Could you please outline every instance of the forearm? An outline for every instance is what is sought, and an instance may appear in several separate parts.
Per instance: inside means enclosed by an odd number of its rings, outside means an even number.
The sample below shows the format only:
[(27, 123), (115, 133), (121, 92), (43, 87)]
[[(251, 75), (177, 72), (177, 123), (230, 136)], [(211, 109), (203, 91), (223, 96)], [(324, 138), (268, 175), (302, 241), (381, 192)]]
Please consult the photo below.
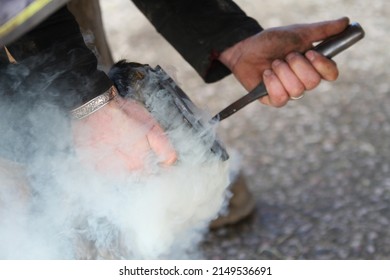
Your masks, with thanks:
[(230, 73), (229, 69), (218, 60), (220, 53), (240, 41), (263, 30), (258, 23), (253, 19), (247, 16), (233, 1), (227, 0), (222, 1), (212, 0), (199, 0), (193, 1), (171, 0), (132, 0), (147, 17), (155, 27), (178, 51), (195, 69), (206, 82), (213, 82), (222, 78)]

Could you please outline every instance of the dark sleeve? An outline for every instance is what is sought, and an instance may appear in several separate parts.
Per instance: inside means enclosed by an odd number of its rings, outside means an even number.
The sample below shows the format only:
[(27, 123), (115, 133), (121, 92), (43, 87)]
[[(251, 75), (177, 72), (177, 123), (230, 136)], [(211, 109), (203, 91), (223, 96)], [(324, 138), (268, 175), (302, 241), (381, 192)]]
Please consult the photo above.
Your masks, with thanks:
[(133, 0), (136, 6), (141, 10), (154, 26), (176, 49), (194, 68), (206, 82), (214, 82), (228, 75), (230, 72), (217, 58), (222, 51), (240, 41), (263, 30), (261, 26), (253, 19), (249, 17), (231, 0)]
[(107, 90), (112, 84), (105, 73), (97, 69), (97, 58), (86, 46), (76, 21), (69, 11), (64, 7), (57, 11), (31, 31), (11, 44), (6, 46), (19, 64), (9, 65), (6, 73), (8, 81), (14, 93), (26, 95), (30, 94), (32, 99), (40, 99), (57, 104), (62, 108), (69, 110), (79, 106)]

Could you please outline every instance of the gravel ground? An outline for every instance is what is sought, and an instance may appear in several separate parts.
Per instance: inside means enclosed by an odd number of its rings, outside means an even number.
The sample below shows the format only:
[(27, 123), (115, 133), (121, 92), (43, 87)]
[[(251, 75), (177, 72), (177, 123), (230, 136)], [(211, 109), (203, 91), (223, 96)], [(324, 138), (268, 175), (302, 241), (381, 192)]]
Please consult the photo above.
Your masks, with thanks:
[[(242, 157), (242, 168), (257, 202), (256, 212), (247, 220), (237, 225), (210, 232), (202, 246), (206, 259), (390, 259), (390, 115), (389, 52), (390, 38), (387, 32), (390, 28), (390, 2), (383, 0), (330, 0), (326, 1), (296, 0), (263, 1), (260, 6), (256, 1), (236, 0), (238, 4), (250, 15), (258, 19), (264, 28), (301, 22), (309, 22), (335, 18), (345, 15), (360, 23), (366, 31), (366, 38), (350, 49), (336, 58), (341, 73), (337, 82), (323, 84), (298, 101), (291, 102), (280, 110), (257, 104), (252, 104), (221, 124), (220, 134), (229, 147), (238, 151)], [(154, 30), (128, 0), (102, 1), (107, 33), (115, 59), (125, 58), (153, 65), (161, 65), (175, 75), (182, 87), (200, 107), (208, 107), (211, 112), (216, 112), (245, 93), (242, 87), (231, 77), (212, 85), (205, 85), (191, 68), (183, 60)]]

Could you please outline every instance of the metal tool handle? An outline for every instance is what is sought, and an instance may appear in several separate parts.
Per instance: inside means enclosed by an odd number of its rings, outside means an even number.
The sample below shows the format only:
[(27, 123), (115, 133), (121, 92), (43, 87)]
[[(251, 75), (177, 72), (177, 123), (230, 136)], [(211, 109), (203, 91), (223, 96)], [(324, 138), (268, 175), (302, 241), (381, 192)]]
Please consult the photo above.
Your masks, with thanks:
[(364, 37), (364, 31), (359, 23), (354, 22), (349, 25), (344, 31), (323, 41), (323, 42), (319, 44), (312, 49), (329, 58), (331, 58), (348, 48)]
[[(333, 57), (344, 50), (348, 48), (364, 37), (364, 31), (359, 23), (354, 22), (349, 25), (344, 31), (325, 40), (312, 49), (316, 51), (329, 58)], [(222, 120), (233, 114), (248, 104), (268, 94), (265, 86), (263, 82), (262, 82), (257, 86), (249, 93), (239, 99), (224, 109), (219, 113), (215, 116), (214, 116), (212, 120)]]

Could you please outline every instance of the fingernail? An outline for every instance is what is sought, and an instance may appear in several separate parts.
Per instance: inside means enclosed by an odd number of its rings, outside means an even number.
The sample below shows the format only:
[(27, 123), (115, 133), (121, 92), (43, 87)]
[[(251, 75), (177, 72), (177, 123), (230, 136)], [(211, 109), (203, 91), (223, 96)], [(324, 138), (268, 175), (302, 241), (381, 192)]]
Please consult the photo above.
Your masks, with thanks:
[(270, 69), (266, 69), (263, 74), (264, 76), (269, 77), (272, 75), (272, 71)]
[(277, 59), (272, 62), (272, 66), (275, 67), (279, 66), (282, 62), (281, 60)]
[(289, 61), (293, 59), (293, 58), (297, 56), (297, 53), (293, 53), (295, 52), (291, 53), (286, 56), (286, 60)]
[(315, 55), (314, 51), (308, 51), (307, 53), (306, 51), (306, 56), (310, 61), (314, 61), (315, 57)]

